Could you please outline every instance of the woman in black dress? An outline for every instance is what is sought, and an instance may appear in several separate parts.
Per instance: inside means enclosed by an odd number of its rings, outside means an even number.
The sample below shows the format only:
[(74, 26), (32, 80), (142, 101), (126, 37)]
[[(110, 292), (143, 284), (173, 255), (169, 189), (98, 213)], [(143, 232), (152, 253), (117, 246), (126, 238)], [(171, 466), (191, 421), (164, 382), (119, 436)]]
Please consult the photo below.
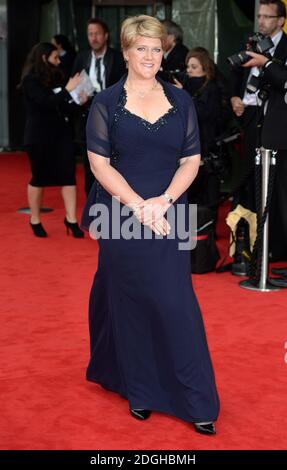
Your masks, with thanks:
[[(62, 194), (66, 211), (64, 222), (68, 234), (70, 229), (75, 237), (81, 238), (85, 235), (78, 225), (76, 217), (76, 182), (75, 175), (76, 165), (73, 147), (72, 133), (69, 121), (69, 114), (75, 105), (70, 93), (80, 82), (79, 73), (69, 80), (65, 87), (63, 87), (63, 75), (58, 66), (60, 62), (57, 48), (49, 43), (40, 43), (34, 46), (27, 59), (23, 69), (20, 85), (23, 89), (26, 106), (26, 122), (24, 138), (24, 142), (30, 161), (32, 173), (32, 178), (28, 186), (28, 200), (31, 213), (30, 225), (35, 235), (39, 237), (47, 237), (47, 233), (40, 222), (40, 209), (43, 193), (43, 188), (47, 186), (62, 186)], [(87, 99), (83, 95), (83, 102)]]

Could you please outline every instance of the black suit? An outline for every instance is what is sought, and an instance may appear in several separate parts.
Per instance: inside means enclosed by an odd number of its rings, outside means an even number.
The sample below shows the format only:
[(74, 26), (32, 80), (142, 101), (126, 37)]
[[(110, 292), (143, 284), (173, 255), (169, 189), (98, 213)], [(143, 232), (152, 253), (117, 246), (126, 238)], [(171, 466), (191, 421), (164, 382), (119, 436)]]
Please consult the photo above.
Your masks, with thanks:
[[(104, 56), (103, 62), (105, 67), (105, 81), (106, 88), (116, 83), (123, 76), (126, 71), (126, 66), (122, 54), (118, 51), (109, 47), (108, 47)], [(88, 75), (89, 74), (93, 51), (90, 49), (79, 53), (76, 58), (73, 66), (72, 75), (78, 72), (79, 74), (84, 68)], [(79, 140), (85, 143), (85, 131), (86, 121), (92, 100), (91, 98), (84, 107), (82, 107), (80, 119), (78, 126), (80, 130)], [(85, 189), (87, 196), (94, 182), (94, 176), (90, 169), (89, 162), (86, 153), (86, 147), (84, 143), (85, 148), (83, 152), (84, 153), (85, 183)]]
[(167, 57), (168, 58), (163, 58), (162, 64), (162, 68), (164, 71), (179, 70), (183, 71), (186, 68), (185, 61), (188, 52), (188, 48), (183, 44), (179, 43), (174, 46), (174, 47), (170, 52)]
[(270, 218), (270, 249), (273, 260), (280, 260), (287, 259), (287, 134), (286, 130), (287, 116), (287, 67), (283, 65), (273, 63), (264, 69), (264, 78), (271, 86), (271, 91), (262, 129), (262, 143), (265, 148), (274, 150), (278, 150), (277, 157), (276, 172), (274, 190)]
[[(104, 60), (106, 83), (106, 88), (114, 84), (123, 76), (126, 71), (126, 67), (123, 58), (122, 54), (118, 51), (109, 47), (108, 47), (106, 52), (104, 56)], [(92, 50), (87, 50), (79, 53), (76, 58), (73, 66), (72, 75), (85, 69), (88, 74), (90, 69), (92, 57)]]
[(188, 52), (188, 48), (184, 45), (178, 42), (170, 52), (167, 57), (162, 59), (161, 70), (157, 73), (162, 79), (169, 82), (174, 83), (172, 74), (169, 72), (177, 70), (181, 72), (185, 71), (186, 67), (185, 60)]
[(26, 119), (24, 135), (24, 145), (44, 142), (49, 134), (51, 141), (56, 142), (60, 134), (66, 134), (69, 127), (65, 119), (65, 111), (69, 110), (69, 102), (72, 98), (64, 87), (59, 93), (55, 94), (51, 87), (44, 86), (37, 75), (33, 73), (29, 73), (23, 80), (23, 90), (25, 101), (26, 115)]
[(266, 114), (264, 119), (262, 131), (262, 144), (265, 148), (277, 150), (287, 150), (287, 134), (286, 130), (287, 118), (287, 67), (276, 63), (272, 63), (268, 67), (264, 68), (264, 79), (271, 84), (271, 90)]
[[(257, 125), (259, 121), (262, 109), (260, 106), (246, 106), (244, 113), (240, 119), (244, 130), (244, 148), (246, 168), (246, 172), (249, 172), (250, 176), (245, 186), (241, 190), (238, 196), (234, 200), (234, 206), (238, 203), (251, 210), (256, 211), (255, 196), (254, 165), (255, 153), (255, 148), (261, 146), (261, 137)], [(237, 96), (243, 99), (250, 72), (250, 68), (245, 68), (239, 67), (231, 71), (231, 96)], [(279, 61), (285, 62), (287, 58), (287, 36), (284, 32), (275, 50), (273, 57)], [(263, 77), (262, 84), (266, 82), (266, 78)]]

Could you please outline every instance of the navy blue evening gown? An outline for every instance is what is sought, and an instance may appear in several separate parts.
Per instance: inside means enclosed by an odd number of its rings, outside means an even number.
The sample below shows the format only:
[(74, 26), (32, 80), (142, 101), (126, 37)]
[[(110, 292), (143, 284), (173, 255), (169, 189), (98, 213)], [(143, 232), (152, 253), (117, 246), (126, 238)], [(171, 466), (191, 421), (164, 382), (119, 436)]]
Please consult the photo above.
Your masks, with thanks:
[[(127, 399), (129, 407), (153, 410), (169, 414), (190, 422), (215, 421), (219, 412), (219, 401), (201, 313), (191, 282), (190, 250), (178, 250), (179, 240), (155, 235), (150, 229), (151, 235), (149, 239), (126, 239), (121, 236), (117, 239), (98, 237), (99, 249), (98, 267), (90, 293), (89, 317), (91, 356), (87, 371), (87, 379), (102, 385), (106, 389), (116, 392)], [(170, 110), (153, 125), (125, 109), (126, 96), (123, 79), (115, 85), (119, 93), (112, 95), (114, 91), (105, 90), (95, 97), (87, 124), (87, 148), (101, 157), (111, 157), (110, 162), (123, 176), (134, 190), (145, 199), (159, 195), (167, 189), (178, 167), (179, 158), (200, 153), (197, 122), (192, 101), (187, 93), (159, 80), (171, 105)], [(90, 193), (83, 215), (82, 226), (88, 226), (88, 213), (92, 204), (103, 203), (111, 209), (112, 197), (97, 180)], [(188, 206), (186, 191), (175, 203)], [(109, 98), (117, 96), (111, 118)], [(127, 219), (128, 215), (121, 215), (121, 224)], [(186, 122), (184, 122), (182, 108), (186, 109)], [(143, 234), (144, 226), (137, 221)], [(107, 218), (112, 225), (110, 212)]]

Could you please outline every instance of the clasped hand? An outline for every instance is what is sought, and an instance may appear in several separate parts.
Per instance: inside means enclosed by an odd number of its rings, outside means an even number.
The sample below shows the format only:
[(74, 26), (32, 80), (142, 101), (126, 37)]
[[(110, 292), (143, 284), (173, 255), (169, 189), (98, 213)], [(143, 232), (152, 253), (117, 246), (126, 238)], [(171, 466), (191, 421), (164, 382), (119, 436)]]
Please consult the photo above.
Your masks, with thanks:
[(157, 234), (167, 235), (170, 231), (171, 228), (170, 225), (164, 216), (171, 204), (165, 200), (162, 196), (158, 196), (136, 203), (130, 205), (134, 212), (135, 217), (144, 225), (148, 226)]

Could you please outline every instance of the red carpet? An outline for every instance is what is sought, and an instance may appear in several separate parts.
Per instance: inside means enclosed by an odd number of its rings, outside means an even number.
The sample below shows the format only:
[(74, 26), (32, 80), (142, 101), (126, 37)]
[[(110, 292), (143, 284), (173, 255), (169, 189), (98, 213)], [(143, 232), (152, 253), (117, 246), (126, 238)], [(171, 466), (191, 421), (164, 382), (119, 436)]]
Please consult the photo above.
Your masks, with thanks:
[[(164, 414), (154, 413), (147, 422), (138, 422), (129, 415), (127, 401), (114, 394), (84, 380), (89, 351), (87, 318), (88, 296), (93, 276), (97, 266), (97, 242), (90, 239), (78, 240), (66, 235), (63, 223), (64, 211), (59, 188), (46, 189), (44, 206), (54, 207), (54, 211), (43, 216), (43, 223), (49, 235), (49, 239), (36, 239), (28, 225), (29, 215), (16, 212), (19, 207), (26, 206), (26, 185), (29, 180), (28, 163), (24, 154), (8, 155), (1, 154), (0, 158), (1, 178), (1, 217), (0, 221), (1, 247), (1, 328), (0, 332), (1, 396), (0, 449), (209, 449), (285, 449), (287, 442), (285, 427), (286, 412), (287, 364), (284, 360), (287, 335), (287, 292), (267, 293), (254, 293), (240, 289), (237, 278), (228, 273), (194, 276), (194, 286), (202, 308), (221, 401), (221, 413), (217, 425), (218, 435), (206, 437), (196, 434), (190, 424)], [(79, 193), (79, 214), (84, 201), (82, 168), (78, 168)], [(221, 227), (220, 235), (229, 233)]]

